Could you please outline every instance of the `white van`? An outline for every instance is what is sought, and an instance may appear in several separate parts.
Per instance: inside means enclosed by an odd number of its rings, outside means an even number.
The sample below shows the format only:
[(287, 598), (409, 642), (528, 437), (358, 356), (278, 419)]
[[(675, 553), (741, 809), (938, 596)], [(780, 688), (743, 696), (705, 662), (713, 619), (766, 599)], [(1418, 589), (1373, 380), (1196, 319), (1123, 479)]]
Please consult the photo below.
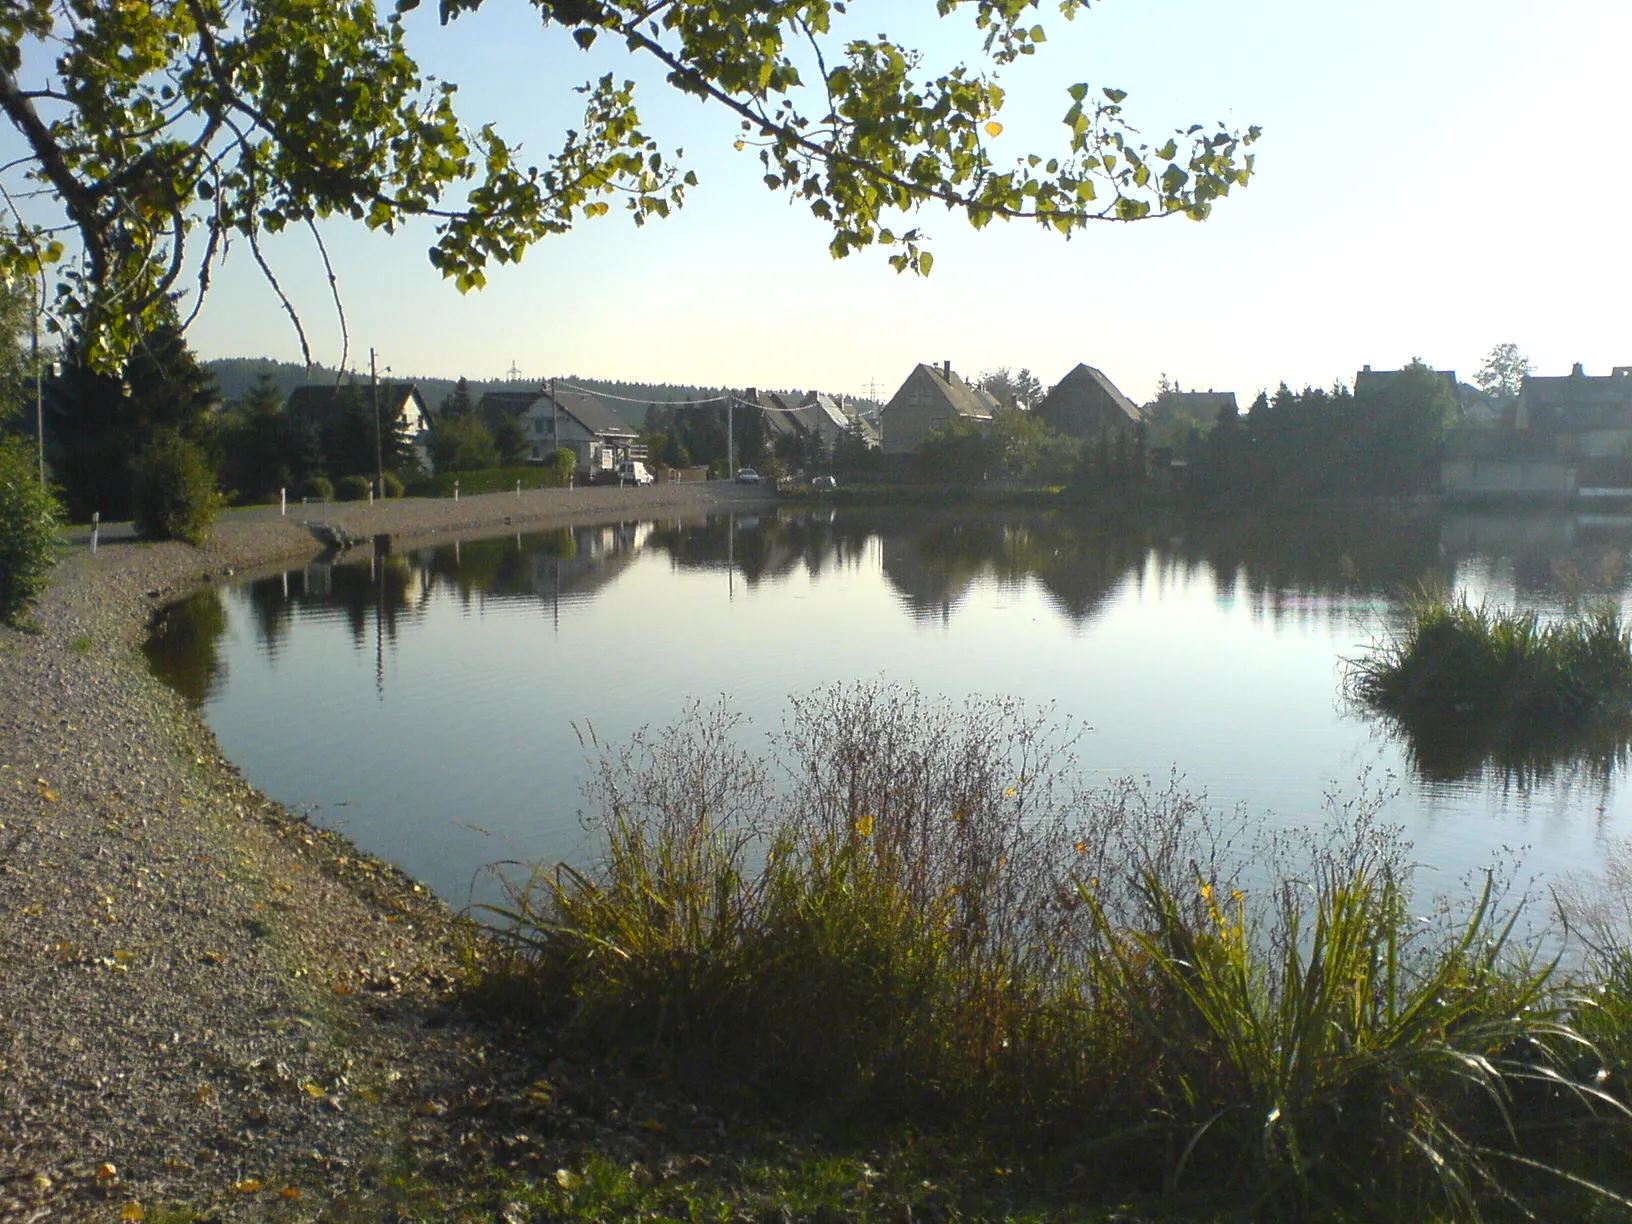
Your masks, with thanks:
[(639, 486), (654, 484), (654, 477), (640, 461), (626, 460), (619, 463), (617, 470), (620, 483), (631, 483)]

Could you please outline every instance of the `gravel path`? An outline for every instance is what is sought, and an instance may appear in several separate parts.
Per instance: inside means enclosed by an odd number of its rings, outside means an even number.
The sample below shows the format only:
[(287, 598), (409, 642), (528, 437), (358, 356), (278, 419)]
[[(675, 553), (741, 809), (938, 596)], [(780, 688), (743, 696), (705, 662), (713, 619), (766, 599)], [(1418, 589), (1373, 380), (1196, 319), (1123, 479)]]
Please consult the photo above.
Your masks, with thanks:
[(438, 900), (400, 873), (290, 815), (245, 784), (183, 701), (150, 677), (138, 648), (153, 610), (204, 580), (317, 551), (308, 519), (363, 537), (389, 531), (403, 543), (525, 524), (539, 527), (647, 515), (683, 515), (765, 499), (758, 489), (711, 485), (546, 490), (433, 501), (421, 500), (230, 512), (206, 549), (136, 543), (125, 526), (110, 526), (93, 556), (78, 530), (27, 633), (0, 627), (0, 1221), (155, 1218), (180, 1205), (202, 1219), (301, 1219), (334, 1214), (375, 1218), (365, 1204), (385, 1201), (402, 1144), (448, 1142), (437, 1126), (492, 1058), (491, 1040), (445, 1001), (459, 972), (460, 932)]

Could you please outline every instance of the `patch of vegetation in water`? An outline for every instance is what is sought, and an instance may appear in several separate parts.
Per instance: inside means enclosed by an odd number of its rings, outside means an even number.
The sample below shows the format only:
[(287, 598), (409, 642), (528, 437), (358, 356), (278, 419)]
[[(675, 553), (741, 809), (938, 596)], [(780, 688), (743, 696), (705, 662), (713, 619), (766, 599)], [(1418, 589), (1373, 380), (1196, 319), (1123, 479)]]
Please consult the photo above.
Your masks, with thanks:
[(1544, 620), (1535, 613), (1475, 606), (1440, 589), (1424, 588), (1408, 602), (1406, 626), (1394, 637), (1348, 665), (1347, 688), (1360, 703), (1391, 718), (1408, 735), (1418, 768), (1430, 778), (1465, 778), (1489, 763), (1521, 781), (1538, 780), (1564, 765), (1581, 763), (1603, 775), (1626, 757), (1632, 738), (1632, 634), (1613, 605), (1603, 604), (1554, 620)]

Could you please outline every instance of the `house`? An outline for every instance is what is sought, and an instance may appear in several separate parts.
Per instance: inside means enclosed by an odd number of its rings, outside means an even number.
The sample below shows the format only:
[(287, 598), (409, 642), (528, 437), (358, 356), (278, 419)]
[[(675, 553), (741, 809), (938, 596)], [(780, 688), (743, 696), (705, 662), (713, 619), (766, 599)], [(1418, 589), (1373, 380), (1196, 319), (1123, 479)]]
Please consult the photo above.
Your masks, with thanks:
[[(531, 461), (544, 462), (559, 448), (569, 448), (576, 454), (578, 474), (588, 477), (613, 471), (624, 460), (644, 460), (647, 454), (637, 431), (624, 422), (614, 409), (592, 392), (559, 386), (533, 392), (521, 417), (529, 442)], [(495, 404), (495, 410), (502, 410), (505, 405)]]
[(1448, 494), (1475, 497), (1519, 497), (1632, 496), (1632, 367), (1614, 367), (1609, 375), (1588, 376), (1579, 362), (1568, 376), (1526, 376), (1516, 404), (1485, 424), (1465, 413), (1466, 424), (1448, 436), (1441, 483)]
[(490, 391), (483, 394), (475, 407), (476, 415), (490, 432), (495, 431), (508, 420), (520, 420), (525, 418), (540, 393), (537, 389)]
[[(1356, 406), (1361, 407), (1381, 396), (1385, 395), (1394, 380), (1405, 371), (1399, 370), (1386, 370), (1374, 371), (1368, 363), (1355, 376), (1353, 392)], [(1433, 371), (1439, 378), (1443, 380), (1454, 395), (1459, 385), (1455, 371)]]
[(367, 412), (377, 407), (380, 423), (398, 422), (421, 465), (428, 465), (428, 438), (430, 414), (416, 384), (403, 382), (347, 383), (303, 384), (290, 393), (286, 410), (295, 419), (304, 422), (316, 431), (326, 456), (332, 459), (342, 451), (337, 437), (344, 432), (346, 411), (360, 407)]
[(1553, 452), (1581, 459), (1625, 458), (1632, 454), (1632, 367), (1614, 367), (1610, 376), (1589, 376), (1578, 362), (1568, 377), (1526, 377), (1523, 381), (1515, 419), (1515, 429), (1551, 439)]
[(1582, 476), (1581, 465), (1573, 459), (1556, 454), (1544, 439), (1508, 427), (1468, 424), (1452, 430), (1447, 438), (1441, 470), (1441, 486), (1445, 493), (1456, 498), (1538, 499), (1571, 498), (1579, 492)]
[(779, 455), (797, 454), (802, 448), (809, 433), (794, 395), (750, 388), (738, 402), (759, 409), (761, 433), (768, 453)]
[(1143, 415), (1138, 407), (1121, 392), (1102, 371), (1080, 362), (1034, 406), (1033, 414), (1057, 431), (1070, 437), (1088, 437), (1110, 429), (1133, 429), (1142, 423)]
[(1239, 404), (1235, 393), (1226, 391), (1187, 391), (1167, 389), (1140, 411), (1151, 432), (1151, 440), (1159, 445), (1180, 446), (1194, 436), (1207, 434), (1220, 420), (1230, 420), (1240, 416)]
[(798, 409), (798, 417), (807, 434), (820, 439), (823, 448), (830, 454), (835, 446), (852, 428), (852, 419), (833, 397), (813, 390), (805, 396)]
[(917, 365), (881, 412), (880, 421), (882, 451), (888, 456), (912, 453), (933, 430), (959, 418), (980, 423), (989, 423), (997, 403), (990, 395), (955, 375), (948, 360), (938, 367), (921, 363)]

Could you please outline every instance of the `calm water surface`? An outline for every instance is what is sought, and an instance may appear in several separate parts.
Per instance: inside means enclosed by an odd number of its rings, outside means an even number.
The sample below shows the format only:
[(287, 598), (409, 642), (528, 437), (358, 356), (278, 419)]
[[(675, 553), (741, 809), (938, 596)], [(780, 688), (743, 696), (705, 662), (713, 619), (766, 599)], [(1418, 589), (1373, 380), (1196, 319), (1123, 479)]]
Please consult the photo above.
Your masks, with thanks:
[(1111, 527), (1074, 516), (783, 510), (753, 517), (624, 524), (492, 539), (302, 568), (206, 593), (169, 611), (149, 648), (156, 670), (197, 704), (227, 753), (262, 790), (400, 865), (457, 904), (494, 895), (483, 865), (506, 859), (584, 858), (588, 844), (579, 821), (591, 734), (605, 744), (681, 716), (690, 700), (725, 697), (765, 733), (779, 727), (788, 695), (843, 681), (884, 678), (939, 695), (1004, 694), (1050, 704), (1094, 727), (1078, 751), (1090, 778), (1181, 775), (1185, 787), (1264, 823), (1296, 828), (1319, 819), (1329, 796), (1386, 795), (1386, 817), (1404, 825), (1422, 864), (1446, 880), (1518, 853), (1525, 877), (1596, 868), (1608, 841), (1632, 833), (1632, 808), (1620, 763), (1562, 762), (1539, 779), (1421, 749), (1343, 699), (1343, 664), (1398, 623), (1400, 594), (1428, 575), (1482, 598), (1555, 612), (1585, 594), (1623, 599), (1632, 520), (1375, 513)]

